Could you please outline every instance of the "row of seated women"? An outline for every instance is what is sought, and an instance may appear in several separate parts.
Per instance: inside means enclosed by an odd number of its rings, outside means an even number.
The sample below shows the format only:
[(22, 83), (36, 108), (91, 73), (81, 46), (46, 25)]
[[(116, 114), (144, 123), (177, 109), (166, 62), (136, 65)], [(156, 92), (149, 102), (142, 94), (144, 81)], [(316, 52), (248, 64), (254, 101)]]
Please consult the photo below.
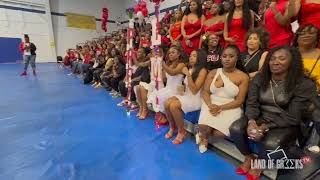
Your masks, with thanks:
[[(266, 150), (275, 149), (279, 146), (285, 150), (295, 144), (296, 140), (300, 138), (300, 126), (306, 111), (312, 114), (319, 105), (318, 88), (320, 68), (319, 64), (320, 50), (315, 46), (319, 41), (319, 29), (312, 25), (306, 25), (299, 29), (294, 40), (295, 47), (284, 46), (276, 47), (267, 52), (267, 34), (261, 30), (254, 30), (249, 32), (246, 37), (246, 51), (242, 53), (236, 45), (230, 45), (223, 49), (219, 47), (219, 37), (213, 34), (209, 34), (203, 49), (191, 52), (188, 64), (184, 59), (183, 52), (178, 46), (172, 46), (169, 50), (165, 60), (162, 64), (163, 73), (166, 85), (160, 84), (160, 91), (155, 90), (155, 81), (150, 78), (150, 61), (146, 57), (144, 48), (138, 49), (137, 70), (133, 78), (134, 94), (139, 107), (138, 118), (142, 120), (148, 116), (148, 103), (161, 112), (161, 123), (168, 121), (170, 128), (164, 138), (171, 139), (176, 131), (178, 132), (172, 144), (181, 144), (187, 134), (184, 125), (183, 114), (200, 110), (199, 126), (200, 131), (197, 135), (197, 141), (200, 152), (206, 152), (208, 144), (208, 138), (212, 135), (232, 138), (239, 149), (246, 157), (245, 163), (236, 170), (240, 174), (246, 174), (248, 178), (254, 178), (260, 175), (262, 169), (250, 169), (250, 161), (257, 157), (252, 155), (247, 141), (254, 141), (263, 145), (258, 154), (258, 158), (266, 158)], [(319, 121), (319, 117), (313, 117), (314, 121)]]
[(300, 26), (308, 24), (312, 24), (319, 28), (320, 28), (320, 0), (278, 0), (269, 2), (265, 0), (261, 2), (259, 15), (250, 10), (248, 0), (234, 0), (229, 10), (225, 15), (222, 4), (213, 3), (210, 10), (211, 16), (203, 16), (202, 6), (200, 2), (196, 0), (191, 0), (184, 12), (180, 9), (176, 10), (175, 15), (175, 23), (172, 24), (170, 30), (170, 39), (172, 43), (175, 43), (181, 41), (182, 46), (188, 55), (194, 50), (196, 50), (201, 47), (202, 35), (210, 34), (214, 34), (220, 37), (221, 41), (220, 40), (221, 45), (225, 47), (230, 44), (236, 44), (242, 53), (246, 48), (244, 42), (247, 31), (253, 28), (257, 19), (260, 21), (259, 24), (264, 27), (270, 35), (270, 43), (268, 44), (268, 48), (272, 48), (277, 46), (288, 45), (292, 42), (294, 35), (291, 25), (294, 21), (298, 20)]

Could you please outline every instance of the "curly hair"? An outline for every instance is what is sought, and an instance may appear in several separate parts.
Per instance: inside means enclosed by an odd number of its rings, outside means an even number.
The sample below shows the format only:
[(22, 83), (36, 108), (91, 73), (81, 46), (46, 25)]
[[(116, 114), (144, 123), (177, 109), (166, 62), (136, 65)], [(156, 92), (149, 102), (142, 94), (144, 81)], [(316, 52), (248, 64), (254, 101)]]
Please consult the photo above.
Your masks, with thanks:
[(260, 43), (260, 48), (261, 50), (265, 50), (269, 47), (268, 46), (270, 39), (270, 34), (263, 28), (256, 28), (254, 29), (250, 29), (247, 33), (245, 37), (245, 47), (248, 48), (247, 46), (247, 42), (249, 38), (252, 34), (256, 34), (258, 37), (261, 44)]
[(286, 80), (286, 84), (285, 91), (288, 93), (292, 92), (295, 88), (297, 83), (298, 83), (301, 78), (305, 77), (304, 72), (302, 57), (298, 49), (294, 47), (286, 46), (281, 46), (271, 49), (267, 56), (263, 66), (263, 68), (261, 72), (262, 80), (261, 84), (262, 86), (262, 90), (266, 91), (270, 82), (272, 74), (270, 68), (269, 63), (274, 53), (280, 50), (284, 50), (287, 51), (291, 59), (291, 62), (288, 69), (288, 75)]

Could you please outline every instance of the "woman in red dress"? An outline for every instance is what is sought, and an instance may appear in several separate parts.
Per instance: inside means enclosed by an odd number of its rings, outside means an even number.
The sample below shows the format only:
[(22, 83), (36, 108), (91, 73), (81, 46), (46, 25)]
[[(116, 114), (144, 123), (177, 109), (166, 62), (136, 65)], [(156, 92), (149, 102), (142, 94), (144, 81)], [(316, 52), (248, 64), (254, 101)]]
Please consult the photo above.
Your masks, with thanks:
[(201, 5), (198, 1), (194, 0), (192, 0), (189, 5), (185, 11), (185, 14), (183, 18), (181, 26), (181, 30), (183, 38), (182, 42), (182, 46), (187, 55), (190, 55), (192, 51), (196, 50), (200, 48), (200, 39), (201, 29), (205, 18), (202, 14), (202, 10)]
[(222, 16), (223, 12), (223, 8), (222, 5), (216, 4), (217, 3), (213, 4), (212, 5), (210, 11), (212, 17), (204, 22), (204, 24), (202, 28), (202, 33), (205, 37), (203, 39), (207, 37), (208, 37), (209, 34), (214, 34), (220, 37), (220, 45), (224, 45), (223, 33), (225, 20), (225, 16)]
[(182, 15), (182, 11), (183, 10), (180, 9), (176, 10), (175, 15), (175, 23), (170, 25), (170, 28), (169, 33), (171, 42), (174, 44), (180, 40), (182, 36), (181, 31), (181, 23)]
[(246, 50), (244, 40), (245, 42), (245, 36), (248, 30), (248, 29), (252, 29), (254, 25), (254, 13), (249, 8), (248, 1), (246, 0), (235, 0), (229, 12), (226, 16), (227, 16), (227, 22), (225, 23), (224, 32), (224, 38), (226, 42), (225, 46), (227, 46), (230, 44), (234, 44), (238, 46), (241, 52), (245, 51)]
[(277, 0), (276, 2), (272, 2), (269, 7), (266, 11), (264, 17), (264, 21), (265, 27), (269, 33), (270, 35), (270, 40), (268, 48), (270, 49), (275, 47), (278, 46), (290, 45), (292, 41), (293, 37), (293, 34), (291, 24), (291, 20), (288, 16), (288, 0)]
[(303, 26), (308, 24), (312, 24), (316, 26), (316, 27), (320, 29), (320, 0), (289, 0), (289, 12), (292, 13), (288, 16), (291, 18), (291, 17), (299, 15), (299, 22), (300, 26)]

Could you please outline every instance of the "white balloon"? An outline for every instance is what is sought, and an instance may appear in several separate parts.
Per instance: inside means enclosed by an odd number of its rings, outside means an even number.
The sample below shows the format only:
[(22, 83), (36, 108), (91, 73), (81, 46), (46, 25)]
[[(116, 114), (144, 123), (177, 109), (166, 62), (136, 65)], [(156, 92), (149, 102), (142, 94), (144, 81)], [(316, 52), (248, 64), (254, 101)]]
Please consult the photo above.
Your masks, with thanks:
[(140, 12), (136, 12), (138, 13), (136, 14), (137, 18), (141, 20), (141, 19), (145, 19), (144, 18), (142, 11), (138, 11)]

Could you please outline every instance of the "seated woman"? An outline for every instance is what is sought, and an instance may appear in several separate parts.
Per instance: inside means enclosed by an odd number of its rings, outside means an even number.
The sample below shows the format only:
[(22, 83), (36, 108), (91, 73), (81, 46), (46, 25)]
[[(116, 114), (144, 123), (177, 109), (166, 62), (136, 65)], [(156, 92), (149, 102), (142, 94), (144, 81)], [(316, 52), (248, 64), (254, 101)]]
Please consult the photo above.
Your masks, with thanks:
[(241, 59), (246, 71), (249, 75), (250, 79), (252, 79), (261, 69), (264, 63), (266, 57), (268, 53), (266, 49), (268, 45), (269, 38), (269, 34), (265, 30), (261, 29), (252, 29), (254, 30), (249, 30), (247, 34), (245, 39), (246, 49), (247, 50), (242, 53), (241, 54)]
[(299, 51), (295, 48), (283, 46), (272, 49), (269, 53), (263, 67), (262, 72), (257, 74), (251, 82), (246, 107), (245, 116), (232, 124), (230, 131), (231, 137), (239, 150), (245, 157), (244, 163), (238, 168), (236, 172), (242, 175), (246, 175), (248, 179), (258, 179), (263, 169), (251, 169), (251, 160), (255, 159), (248, 145), (249, 140), (257, 142), (260, 146), (258, 154), (258, 159), (267, 159), (268, 150), (274, 150), (279, 147), (286, 152), (290, 147), (295, 145), (300, 132), (299, 130), (301, 122), (301, 113), (309, 108), (311, 101), (316, 95), (316, 88), (314, 83), (310, 79), (305, 77), (303, 69), (302, 59)]
[(214, 34), (209, 34), (205, 41), (204, 40), (202, 44), (203, 49), (207, 52), (206, 63), (206, 69), (210, 71), (214, 69), (220, 68), (222, 67), (221, 60), (221, 56), (223, 48), (222, 47), (219, 42), (220, 42), (220, 37)]
[[(121, 81), (119, 84), (119, 88), (121, 95), (124, 99), (121, 103), (118, 104), (118, 106), (122, 106), (126, 105), (127, 101), (128, 100), (132, 101), (131, 102), (130, 110), (133, 111), (138, 109), (138, 105), (136, 102), (136, 98), (134, 90), (134, 86), (138, 85), (144, 76), (146, 74), (150, 74), (149, 69), (147, 66), (137, 66), (135, 71), (134, 72), (131, 77), (131, 87), (132, 85), (131, 94), (131, 98), (132, 99), (127, 99), (128, 91), (128, 87), (127, 89), (125, 80)], [(137, 54), (137, 61), (140, 63), (144, 63), (149, 60), (146, 57), (146, 52), (145, 48), (139, 48)]]
[[(308, 25), (302, 26), (298, 29), (294, 38), (294, 46), (296, 46), (299, 50), (302, 56), (305, 72), (305, 74), (315, 81), (317, 85), (318, 93), (318, 100), (320, 103), (320, 49), (316, 47), (318, 46), (317, 45), (320, 40), (320, 29), (318, 29), (315, 25), (311, 24), (306, 24)], [(316, 138), (315, 138), (310, 142), (309, 146), (309, 150), (316, 152), (320, 152), (320, 150), (319, 146), (320, 140)], [(320, 122), (316, 122), (316, 126), (320, 126)]]
[(158, 103), (159, 107), (158, 108), (159, 112), (161, 112), (161, 116), (159, 120), (159, 125), (163, 125), (167, 124), (167, 121), (164, 115), (165, 111), (165, 109), (164, 104), (167, 99), (178, 94), (178, 87), (182, 84), (183, 78), (182, 70), (185, 66), (185, 65), (182, 60), (181, 55), (181, 49), (175, 46), (174, 46), (169, 49), (167, 57), (168, 57), (167, 61), (166, 62), (162, 61), (162, 66), (164, 73), (162, 74), (166, 76), (166, 87), (161, 89), (158, 91), (153, 91), (148, 97), (147, 103), (151, 103), (153, 107), (154, 111), (156, 109), (157, 105), (157, 96), (158, 98)]
[(111, 89), (108, 90), (111, 90), (111, 94), (113, 97), (117, 97), (121, 96), (120, 92), (118, 87), (120, 82), (125, 78), (126, 72), (125, 64), (123, 64), (123, 61), (122, 61), (120, 56), (117, 56), (113, 58), (113, 62), (111, 73), (106, 76), (103, 79), (104, 83)]
[(244, 73), (244, 69), (240, 59), (240, 51), (238, 47), (234, 45), (230, 45), (223, 51), (221, 60), (222, 62), (222, 68), (212, 70), (209, 74), (204, 85), (203, 100), (199, 120), (199, 133), (196, 137), (199, 144), (199, 151), (203, 154), (207, 149), (209, 135), (224, 136), (229, 136), (229, 128), (232, 123), (240, 118), (242, 114), (242, 110), (241, 108), (246, 96), (248, 88), (249, 79), (248, 75)]
[[(156, 81), (154, 78), (152, 73), (154, 73), (151, 69), (150, 71), (150, 74), (145, 74), (143, 79), (140, 81), (139, 85), (135, 86), (135, 91), (137, 99), (137, 101), (139, 105), (139, 111), (137, 115), (137, 116), (139, 120), (143, 120), (147, 118), (149, 112), (148, 110), (147, 103), (147, 99), (150, 94), (154, 91), (156, 90)], [(150, 61), (148, 64), (148, 66), (150, 70), (150, 63), (151, 65), (153, 65), (153, 60), (154, 52), (149, 56), (151, 56)], [(159, 81), (159, 85), (158, 89), (160, 89), (164, 87), (162, 80), (160, 83)], [(159, 56), (162, 57), (163, 57), (163, 52), (161, 48), (159, 51)], [(141, 66), (147, 65), (147, 64), (139, 63), (137, 64)]]
[(202, 87), (204, 83), (207, 73), (205, 66), (206, 54), (203, 50), (198, 50), (192, 52), (189, 58), (189, 68), (185, 67), (182, 69), (182, 73), (186, 76), (184, 80), (184, 85), (180, 85), (179, 90), (179, 94), (168, 99), (165, 103), (166, 116), (170, 126), (170, 131), (164, 136), (168, 139), (172, 138), (174, 132), (177, 127), (178, 133), (177, 137), (173, 140), (173, 144), (181, 144), (186, 136), (187, 132), (184, 128), (184, 121), (183, 114), (186, 113), (195, 111), (200, 110), (201, 106), (201, 98), (200, 96)]

